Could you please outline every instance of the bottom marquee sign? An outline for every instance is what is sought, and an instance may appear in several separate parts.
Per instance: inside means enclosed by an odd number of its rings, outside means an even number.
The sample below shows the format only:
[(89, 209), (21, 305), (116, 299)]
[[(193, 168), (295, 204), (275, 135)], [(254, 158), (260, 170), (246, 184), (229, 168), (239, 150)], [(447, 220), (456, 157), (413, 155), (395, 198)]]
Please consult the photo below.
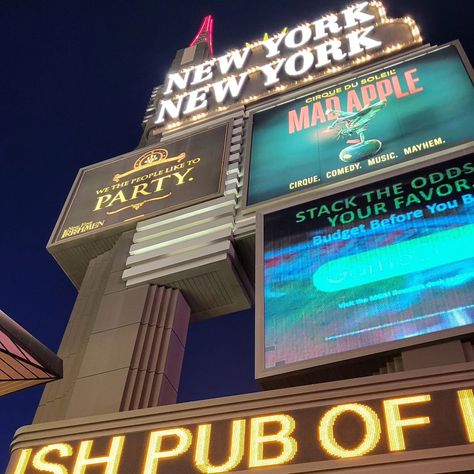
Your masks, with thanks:
[(115, 435), (101, 438), (58, 442), (32, 449), (20, 450), (13, 474), (51, 473), (71, 474), (95, 473), (118, 474), (201, 473), (205, 474), (246, 471), (268, 466), (275, 467), (292, 464), (302, 464), (337, 459), (352, 459), (378, 454), (474, 444), (474, 393), (471, 387), (420, 393), (385, 399), (380, 398), (336, 405), (307, 404), (304, 409), (228, 420), (221, 420), (206, 424), (180, 425), (150, 431)]

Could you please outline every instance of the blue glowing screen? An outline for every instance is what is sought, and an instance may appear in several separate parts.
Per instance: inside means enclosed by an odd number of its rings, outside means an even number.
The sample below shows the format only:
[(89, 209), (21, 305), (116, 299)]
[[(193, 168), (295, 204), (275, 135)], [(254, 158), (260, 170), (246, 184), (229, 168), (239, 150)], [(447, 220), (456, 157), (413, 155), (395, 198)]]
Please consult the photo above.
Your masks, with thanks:
[(345, 193), (317, 200), (265, 215), (264, 220), (264, 310), (265, 368), (287, 365), (441, 331), (474, 324), (474, 159), (463, 158)]

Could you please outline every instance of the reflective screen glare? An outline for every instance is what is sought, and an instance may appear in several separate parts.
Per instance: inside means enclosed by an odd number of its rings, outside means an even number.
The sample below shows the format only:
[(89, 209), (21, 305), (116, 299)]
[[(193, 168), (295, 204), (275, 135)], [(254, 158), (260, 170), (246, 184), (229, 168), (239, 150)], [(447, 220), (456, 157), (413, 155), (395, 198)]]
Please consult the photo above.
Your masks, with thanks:
[(472, 160), (464, 159), (426, 169), (350, 193), (325, 198), (266, 215), (264, 223), (265, 247), (264, 254), (265, 368), (300, 362), (465, 326), (474, 323), (474, 166)]

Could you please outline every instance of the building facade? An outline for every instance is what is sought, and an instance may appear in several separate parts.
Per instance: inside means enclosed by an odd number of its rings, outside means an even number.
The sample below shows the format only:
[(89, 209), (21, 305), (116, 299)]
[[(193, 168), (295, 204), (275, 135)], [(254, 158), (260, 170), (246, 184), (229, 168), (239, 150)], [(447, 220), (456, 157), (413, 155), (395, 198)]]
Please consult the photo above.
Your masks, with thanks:
[[(207, 17), (191, 45), (178, 52), (163, 85), (154, 89), (144, 119), (144, 134), (137, 150), (79, 170), (47, 248), (80, 291), (58, 353), (64, 362), (64, 379), (47, 385), (32, 425), (19, 429), (13, 441), (8, 474), (101, 472), (111, 474), (254, 472), (291, 473), (342, 472), (470, 472), (474, 467), (474, 414), (473, 285), (471, 240), (474, 224), (472, 171), (474, 94), (471, 67), (459, 43), (440, 46), (425, 45), (412, 18), (390, 19), (381, 1), (361, 2), (217, 57), (212, 56), (212, 17)], [(265, 390), (261, 393), (175, 405), (189, 322), (249, 308), (256, 304), (256, 378)]]

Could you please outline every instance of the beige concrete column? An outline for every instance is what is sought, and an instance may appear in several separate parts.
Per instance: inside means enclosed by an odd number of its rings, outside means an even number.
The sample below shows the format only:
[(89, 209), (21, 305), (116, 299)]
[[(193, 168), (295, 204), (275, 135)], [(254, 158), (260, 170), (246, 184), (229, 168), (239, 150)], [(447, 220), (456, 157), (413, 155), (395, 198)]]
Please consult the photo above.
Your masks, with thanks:
[(179, 290), (147, 284), (127, 289), (121, 279), (133, 232), (124, 233), (111, 250), (91, 260), (58, 353), (64, 359), (64, 378), (46, 386), (34, 420), (35, 423), (122, 411), (174, 403), (176, 400), (190, 315), (189, 307)]

